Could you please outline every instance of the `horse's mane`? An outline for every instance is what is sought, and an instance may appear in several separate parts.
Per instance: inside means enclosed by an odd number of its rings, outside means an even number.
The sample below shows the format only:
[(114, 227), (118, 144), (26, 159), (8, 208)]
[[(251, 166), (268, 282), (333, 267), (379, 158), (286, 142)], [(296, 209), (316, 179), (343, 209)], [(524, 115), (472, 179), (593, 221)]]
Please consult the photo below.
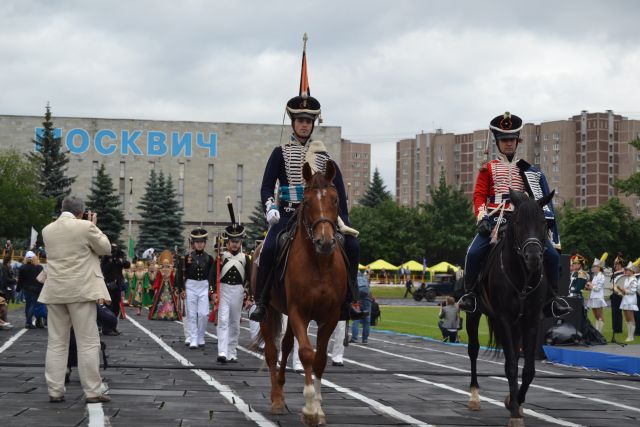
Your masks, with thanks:
[(305, 188), (324, 188), (332, 184), (325, 178), (325, 174), (321, 172), (315, 172), (312, 177), (310, 182), (305, 184)]

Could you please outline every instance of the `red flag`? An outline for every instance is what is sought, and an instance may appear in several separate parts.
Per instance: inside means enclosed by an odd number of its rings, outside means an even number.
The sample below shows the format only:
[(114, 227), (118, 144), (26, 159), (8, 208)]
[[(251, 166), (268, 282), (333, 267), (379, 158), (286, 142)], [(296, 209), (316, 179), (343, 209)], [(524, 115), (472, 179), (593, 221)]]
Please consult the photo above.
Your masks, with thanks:
[(306, 55), (306, 43), (308, 38), (306, 32), (303, 37), (304, 42), (302, 59), (301, 72), (300, 82), (299, 95), (301, 96), (305, 95), (310, 96), (310, 89), (309, 85), (307, 68)]

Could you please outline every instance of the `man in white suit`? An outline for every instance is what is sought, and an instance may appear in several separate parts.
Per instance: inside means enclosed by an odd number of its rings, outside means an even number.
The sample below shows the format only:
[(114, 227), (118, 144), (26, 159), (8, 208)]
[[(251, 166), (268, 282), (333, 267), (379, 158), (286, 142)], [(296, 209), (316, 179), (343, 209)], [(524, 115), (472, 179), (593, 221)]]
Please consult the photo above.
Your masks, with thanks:
[(48, 343), (45, 367), (45, 377), (48, 387), (50, 402), (63, 402), (65, 390), (64, 384), (69, 345), (70, 327), (74, 328), (78, 351), (78, 370), (87, 403), (110, 402), (100, 375), (99, 368), (100, 341), (96, 321), (96, 303), (97, 299), (111, 300), (103, 278), (98, 256), (110, 255), (111, 249), (109, 240), (96, 225), (98, 216), (93, 212), (88, 220), (83, 220), (84, 204), (82, 200), (74, 196), (66, 196), (62, 203), (62, 212), (58, 219), (44, 228), (42, 233), (47, 253), (47, 277), (38, 301), (47, 304), (48, 314)]

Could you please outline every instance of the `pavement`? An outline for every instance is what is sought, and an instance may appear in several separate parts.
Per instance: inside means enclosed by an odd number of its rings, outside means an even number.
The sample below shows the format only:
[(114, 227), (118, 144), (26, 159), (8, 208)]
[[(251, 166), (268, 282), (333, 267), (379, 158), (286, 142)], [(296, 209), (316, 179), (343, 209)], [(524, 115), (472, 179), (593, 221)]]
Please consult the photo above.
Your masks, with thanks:
[[(204, 349), (190, 350), (184, 346), (183, 327), (178, 322), (151, 321), (128, 310), (129, 319), (120, 321), (121, 336), (100, 338), (106, 343), (110, 367), (101, 371), (113, 401), (103, 404), (86, 405), (76, 369), (72, 374), (63, 403), (49, 404), (44, 375), (47, 329), (24, 329), (0, 330), (0, 423), (1, 427), (20, 426), (211, 426), (299, 426), (303, 402), (303, 375), (292, 372), (287, 373), (285, 396), (289, 412), (283, 415), (272, 415), (270, 409), (270, 380), (260, 354), (246, 350), (249, 340), (248, 321), (243, 318), (237, 364), (218, 364), (214, 324), (208, 324), (207, 344)], [(345, 351), (345, 367), (328, 366), (323, 378), (322, 403), (329, 426), (401, 426), (405, 425), (480, 426), (507, 425), (509, 416), (502, 403), (507, 392), (502, 359), (492, 353), (480, 353), (479, 366), (483, 410), (472, 412), (467, 409), (469, 376), (469, 365), (465, 346), (445, 344), (432, 340), (373, 330), (367, 344), (350, 344)], [(537, 362), (537, 375), (527, 396), (525, 419), (528, 426), (576, 425), (624, 427), (640, 425), (640, 378), (595, 372)], [(10, 321), (17, 326), (25, 322), (20, 311), (10, 313)]]

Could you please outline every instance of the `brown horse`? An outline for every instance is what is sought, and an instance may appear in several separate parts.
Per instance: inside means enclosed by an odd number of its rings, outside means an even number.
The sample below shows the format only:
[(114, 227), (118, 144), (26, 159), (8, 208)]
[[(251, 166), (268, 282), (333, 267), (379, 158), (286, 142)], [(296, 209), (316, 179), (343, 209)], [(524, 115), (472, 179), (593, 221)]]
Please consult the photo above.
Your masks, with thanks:
[[(265, 359), (270, 371), (272, 412), (284, 413), (286, 409), (283, 391), (285, 380), (286, 363), (293, 346), (293, 337), (297, 338), (299, 345), (299, 356), (304, 368), (305, 384), (303, 392), (305, 403), (302, 409), (302, 421), (308, 425), (321, 425), (327, 422), (321, 407), (321, 379), (326, 365), (328, 341), (340, 317), (340, 308), (347, 294), (347, 270), (342, 252), (337, 248), (336, 235), (338, 212), (338, 193), (332, 182), (336, 172), (335, 164), (330, 159), (326, 165), (326, 173), (314, 173), (306, 162), (303, 168), (305, 186), (303, 200), (297, 212), (296, 233), (291, 245), (288, 263), (284, 278), (284, 297), (273, 287), (266, 321), (261, 322), (261, 334), (265, 342)], [(277, 342), (281, 331), (283, 314), (288, 314), (288, 321), (281, 347), (282, 355), (279, 369), (276, 368)], [(306, 332), (311, 320), (317, 321), (318, 329), (315, 353)]]

